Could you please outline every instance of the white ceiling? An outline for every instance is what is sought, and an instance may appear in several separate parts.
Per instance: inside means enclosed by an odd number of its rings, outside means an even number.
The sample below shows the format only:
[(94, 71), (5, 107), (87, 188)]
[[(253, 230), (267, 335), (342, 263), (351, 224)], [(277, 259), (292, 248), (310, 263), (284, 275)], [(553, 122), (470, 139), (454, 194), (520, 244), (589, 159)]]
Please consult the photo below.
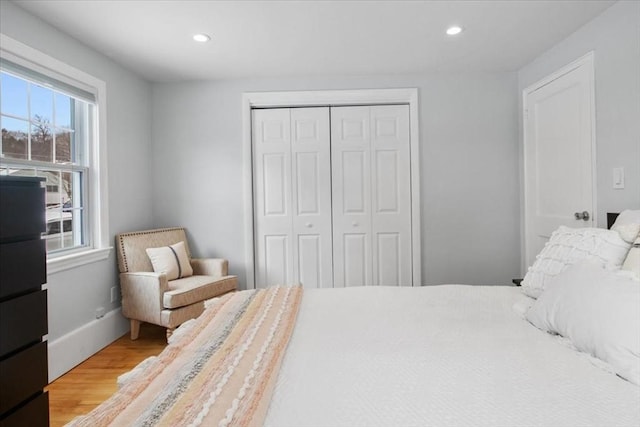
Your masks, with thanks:
[[(595, 17), (616, 1), (511, 0), (499, 1), (167, 1), (129, 1), (63, 0), (25, 1), (15, 0), (19, 6), (152, 81), (206, 80), (246, 77), (380, 74), (473, 71), (515, 71)], [(443, 32), (451, 24), (461, 25), (466, 30), (454, 39)], [(204, 45), (192, 41), (192, 34), (200, 32), (208, 33), (213, 39)]]

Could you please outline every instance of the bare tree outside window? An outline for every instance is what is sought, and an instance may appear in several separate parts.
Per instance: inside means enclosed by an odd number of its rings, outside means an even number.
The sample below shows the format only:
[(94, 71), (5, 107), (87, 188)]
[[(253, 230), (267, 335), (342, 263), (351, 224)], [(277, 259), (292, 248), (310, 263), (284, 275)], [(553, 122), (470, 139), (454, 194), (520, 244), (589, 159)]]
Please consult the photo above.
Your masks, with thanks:
[(53, 161), (53, 138), (51, 128), (50, 119), (36, 114), (34, 117), (34, 122), (32, 123), (31, 142), (31, 158), (35, 160), (45, 161), (49, 162)]

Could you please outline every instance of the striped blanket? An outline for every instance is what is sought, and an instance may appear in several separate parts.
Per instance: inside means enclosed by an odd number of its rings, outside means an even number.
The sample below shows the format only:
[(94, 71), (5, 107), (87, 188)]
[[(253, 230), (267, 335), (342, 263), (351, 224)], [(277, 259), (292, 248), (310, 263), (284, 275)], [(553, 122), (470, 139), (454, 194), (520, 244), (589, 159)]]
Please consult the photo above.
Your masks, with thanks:
[(68, 425), (75, 426), (246, 426), (261, 426), (266, 414), (282, 358), (293, 329), (302, 296), (302, 287), (296, 286), (243, 291), (226, 295), (213, 301), (191, 327), (176, 331), (174, 339), (160, 355), (150, 360), (143, 369), (134, 370), (118, 392), (87, 415), (75, 419)]

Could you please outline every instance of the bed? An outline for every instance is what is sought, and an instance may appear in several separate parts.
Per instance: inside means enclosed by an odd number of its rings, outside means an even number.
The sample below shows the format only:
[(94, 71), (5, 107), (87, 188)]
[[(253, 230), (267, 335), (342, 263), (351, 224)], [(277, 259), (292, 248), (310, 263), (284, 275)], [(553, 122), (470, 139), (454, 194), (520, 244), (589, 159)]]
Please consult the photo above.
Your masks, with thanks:
[(419, 288), (360, 288), (305, 291), (297, 324), (284, 360), (264, 426), (467, 426), (582, 425), (603, 426), (640, 425), (640, 388), (608, 372), (590, 357), (573, 349), (559, 338), (538, 330), (522, 318), (520, 309), (530, 303), (517, 287), (447, 285)]
[[(166, 350), (159, 356), (145, 362), (125, 379), (119, 392), (87, 416), (76, 419), (71, 425), (260, 425), (277, 427), (332, 426), (466, 426), (529, 426), (636, 426), (640, 424), (640, 388), (614, 375), (606, 365), (583, 353), (578, 352), (562, 339), (536, 329), (522, 317), (523, 309), (532, 302), (517, 287), (443, 285), (417, 288), (368, 287), (303, 291), (299, 288), (273, 288), (239, 292), (213, 301), (201, 317), (177, 332)], [(217, 327), (242, 311), (247, 300), (255, 302), (258, 296), (265, 302), (275, 293), (282, 300), (289, 289), (299, 292), (297, 301), (289, 294), (284, 317), (292, 317), (295, 323), (285, 352), (283, 348), (273, 351), (274, 358), (263, 361), (269, 374), (255, 393), (263, 407), (238, 408), (227, 424), (223, 422), (247, 375), (240, 374), (227, 397), (218, 396), (217, 404), (225, 398), (214, 423), (202, 410), (227, 367), (222, 368), (208, 388), (200, 384), (194, 389), (206, 392), (198, 398), (186, 393), (181, 402), (168, 409), (166, 403), (192, 372), (184, 366), (198, 365), (197, 359), (227, 326)], [(254, 350), (248, 349), (247, 364), (252, 367), (261, 344)], [(285, 325), (281, 317), (279, 326), (286, 334), (291, 325)], [(236, 418), (242, 411), (251, 413), (247, 420)], [(273, 317), (277, 316), (279, 304), (271, 304)], [(260, 317), (256, 312), (248, 323), (258, 323)], [(231, 344), (236, 349), (243, 345)]]
[(150, 358), (119, 380), (120, 390), (92, 412), (71, 422), (72, 426), (262, 426), (269, 427), (398, 426), (640, 426), (640, 284), (637, 273), (620, 269), (632, 246), (640, 242), (640, 222), (622, 240), (622, 231), (559, 228), (523, 280), (524, 287), (504, 286), (439, 285), (414, 288), (366, 287), (303, 290), (302, 286), (285, 286), (236, 292), (209, 301), (203, 315), (178, 328), (160, 356)]

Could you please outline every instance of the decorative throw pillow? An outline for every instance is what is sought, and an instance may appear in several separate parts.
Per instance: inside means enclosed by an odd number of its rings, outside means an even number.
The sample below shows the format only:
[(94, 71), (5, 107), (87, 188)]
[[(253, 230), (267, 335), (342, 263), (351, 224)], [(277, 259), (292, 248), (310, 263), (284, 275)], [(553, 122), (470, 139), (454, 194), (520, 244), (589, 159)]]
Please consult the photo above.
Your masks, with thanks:
[(522, 282), (523, 293), (533, 298), (538, 298), (551, 278), (560, 273), (568, 266), (585, 259), (593, 259), (604, 265), (618, 268), (622, 265), (631, 245), (623, 240), (616, 231), (596, 228), (585, 228), (577, 229), (561, 226), (553, 233), (541, 252), (537, 255), (534, 263), (528, 270)]
[(629, 251), (625, 260), (621, 269), (632, 272), (636, 277), (636, 278), (640, 279), (640, 234), (634, 242), (633, 245)]
[(619, 214), (611, 228), (613, 230), (618, 231), (622, 238), (626, 241), (630, 243), (634, 242), (640, 233), (640, 210), (624, 210)]
[(640, 210), (625, 210), (618, 216), (611, 229), (617, 231), (625, 241), (629, 242), (633, 245), (629, 251), (625, 260), (623, 263), (622, 268), (624, 270), (630, 271), (640, 278)]
[(568, 338), (579, 351), (586, 352), (608, 363), (618, 375), (640, 386), (640, 282), (627, 273), (619, 270), (609, 270), (597, 263), (590, 261), (584, 261), (571, 266), (551, 279), (550, 285), (531, 307), (526, 316), (527, 320), (540, 329)]
[(170, 246), (154, 248), (147, 248), (146, 251), (152, 264), (154, 271), (159, 273), (164, 271), (168, 280), (172, 280), (187, 277), (193, 275), (193, 270), (186, 252), (185, 244), (182, 241)]

